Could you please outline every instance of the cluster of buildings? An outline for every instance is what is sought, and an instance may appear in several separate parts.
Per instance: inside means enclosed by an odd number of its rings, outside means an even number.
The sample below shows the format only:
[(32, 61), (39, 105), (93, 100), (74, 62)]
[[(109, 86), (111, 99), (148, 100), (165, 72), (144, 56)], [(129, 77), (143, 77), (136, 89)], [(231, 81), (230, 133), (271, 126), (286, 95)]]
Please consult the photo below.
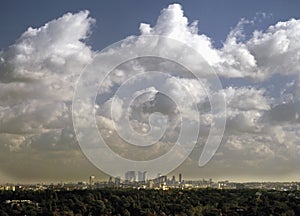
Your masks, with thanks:
[(30, 190), (35, 191), (48, 189), (49, 187), (49, 185), (39, 184), (7, 184), (3, 185), (0, 185), (0, 191), (19, 191)]
[[(166, 175), (157, 174), (157, 177), (153, 179), (148, 179), (146, 171), (140, 172), (142, 171), (135, 172), (137, 171), (127, 171), (124, 176), (125, 176), (124, 180), (122, 182), (120, 177), (116, 178), (114, 182), (115, 186), (120, 187), (126, 187), (145, 188), (154, 189), (152, 188), (159, 189), (167, 189), (171, 187), (174, 188), (180, 188), (183, 184), (182, 174), (178, 174), (178, 182), (175, 177), (174, 175), (170, 180)], [(111, 178), (110, 178), (109, 182), (113, 182)]]
[[(138, 171), (136, 174), (136, 171), (127, 171), (125, 174), (125, 181), (130, 182), (134, 182), (138, 181), (139, 182), (143, 182), (147, 181), (148, 177), (147, 179), (147, 172), (145, 171)], [(119, 178), (121, 179), (120, 176)]]
[(82, 190), (86, 189), (109, 188), (126, 188), (149, 189), (159, 189), (166, 190), (174, 188), (186, 189), (201, 188), (230, 189), (253, 189), (276, 190), (285, 191), (300, 190), (300, 182), (256, 182), (240, 183), (225, 181), (221, 181), (215, 182), (211, 179), (193, 180), (184, 180), (182, 174), (180, 173), (177, 178), (173, 175), (170, 179), (165, 175), (158, 174), (156, 178), (152, 179), (149, 179), (146, 171), (128, 171), (124, 174), (124, 178), (118, 177), (109, 177), (108, 181), (97, 181), (95, 176), (93, 175), (90, 176), (88, 181), (82, 181), (75, 183), (44, 184), (26, 185), (19, 185), (10, 184), (0, 185), (0, 190), (20, 191), (25, 190), (33, 190), (33, 191), (49, 189), (56, 190)]
[(252, 182), (242, 183), (226, 181), (219, 181), (215, 182), (211, 179), (193, 180), (189, 180), (183, 179), (183, 175), (179, 172), (178, 176), (172, 175), (174, 176), (169, 177), (165, 175), (157, 174), (157, 178), (149, 179), (146, 171), (128, 171), (124, 173), (124, 178), (118, 177), (109, 177), (108, 181), (96, 181), (94, 176), (90, 176), (89, 183), (85, 182), (80, 182), (76, 185), (65, 184), (64, 187), (67, 187), (67, 189), (76, 189), (99, 188), (126, 188), (149, 189), (159, 189), (166, 190), (174, 188), (186, 189), (201, 188), (228, 189), (255, 189), (272, 190), (289, 191), (296, 190), (300, 190), (300, 182)]

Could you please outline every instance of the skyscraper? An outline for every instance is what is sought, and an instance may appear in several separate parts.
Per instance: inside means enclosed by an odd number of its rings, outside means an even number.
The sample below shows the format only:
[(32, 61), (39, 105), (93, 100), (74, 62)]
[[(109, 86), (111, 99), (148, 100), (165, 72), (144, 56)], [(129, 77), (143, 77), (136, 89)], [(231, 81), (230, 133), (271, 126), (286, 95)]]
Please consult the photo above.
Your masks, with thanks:
[(171, 183), (174, 184), (175, 184), (176, 180), (174, 174), (172, 177)]
[(136, 180), (136, 172), (134, 171), (127, 171), (125, 174), (125, 180), (131, 182), (135, 182)]
[(138, 181), (143, 182), (145, 182), (147, 179), (147, 173), (145, 170), (144, 172), (138, 171)]
[(95, 176), (91, 175), (89, 178), (89, 182), (90, 186), (93, 186), (95, 183)]

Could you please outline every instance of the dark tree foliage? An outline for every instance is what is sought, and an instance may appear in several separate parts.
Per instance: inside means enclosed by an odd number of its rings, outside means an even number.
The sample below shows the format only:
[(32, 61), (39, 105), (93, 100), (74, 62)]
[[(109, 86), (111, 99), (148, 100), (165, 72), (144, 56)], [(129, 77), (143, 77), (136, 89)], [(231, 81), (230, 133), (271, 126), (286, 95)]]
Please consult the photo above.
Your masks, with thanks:
[[(109, 188), (104, 189), (92, 190), (56, 191), (51, 190), (39, 191), (0, 191), (0, 215), (74, 215), (78, 216), (99, 215), (125, 215), (129, 216), (174, 215), (189, 215), (193, 216), (200, 215), (284, 215), (289, 216), (296, 215), (300, 215), (300, 191), (269, 191), (244, 189), (240, 190), (195, 189), (191, 190), (172, 189), (167, 191), (159, 190), (113, 189)], [(30, 202), (21, 202), (21, 200), (30, 200)], [(7, 200), (16, 200), (13, 202), (7, 202)]]

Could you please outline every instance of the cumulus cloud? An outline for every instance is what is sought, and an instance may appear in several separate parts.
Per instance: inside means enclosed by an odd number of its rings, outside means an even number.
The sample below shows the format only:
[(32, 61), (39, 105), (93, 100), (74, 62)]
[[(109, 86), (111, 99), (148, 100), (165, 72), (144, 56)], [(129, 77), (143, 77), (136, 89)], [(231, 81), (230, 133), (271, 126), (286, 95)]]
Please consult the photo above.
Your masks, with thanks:
[(300, 21), (295, 19), (291, 19), (287, 21), (278, 23), (269, 27), (266, 31), (254, 31), (252, 37), (246, 41), (240, 40), (241, 36), (243, 36), (243, 26), (248, 20), (242, 19), (240, 23), (229, 34), (221, 50), (222, 60), (218, 68), (224, 74), (226, 72), (228, 76), (237, 77), (249, 77), (258, 80), (266, 79), (275, 74), (298, 74), (299, 70), (299, 35)]
[(196, 21), (189, 23), (188, 19), (184, 15), (181, 5), (177, 4), (173, 4), (168, 6), (168, 8), (162, 10), (160, 15), (155, 26), (153, 28), (148, 24), (142, 23), (140, 26), (140, 30), (142, 35), (159, 35), (169, 37), (187, 44), (189, 45), (199, 52), (203, 57), (207, 61), (212, 65), (221, 60), (217, 50), (212, 47), (212, 43), (210, 38), (203, 34), (199, 35), (198, 32), (198, 22)]
[(65, 75), (73, 73), (73, 69), (83, 64), (85, 64), (91, 59), (92, 51), (82, 40), (86, 39), (90, 32), (90, 28), (94, 21), (89, 15), (88, 11), (83, 11), (76, 14), (67, 13), (62, 17), (52, 21), (39, 28), (35, 28), (29, 27), (14, 44), (9, 47), (2, 57), (2, 65), (11, 69), (2, 74), (17, 79), (33, 79), (33, 80), (49, 76), (55, 74), (59, 74), (63, 73)]
[[(226, 114), (227, 123), (224, 138), (223, 158), (230, 160), (230, 165), (234, 167), (234, 161), (244, 161), (245, 166), (257, 167), (257, 161), (263, 162), (263, 157), (270, 161), (261, 169), (268, 169), (272, 167), (272, 161), (283, 160), (297, 161), (297, 156), (299, 151), (295, 136), (295, 126), (292, 132), (288, 132), (287, 125), (298, 123), (298, 109), (296, 96), (288, 104), (284, 104), (283, 98), (291, 97), (287, 91), (278, 98), (274, 98), (272, 88), (277, 88), (273, 82), (271, 88), (269, 79), (276, 74), (288, 77), (283, 81), (291, 82), (299, 71), (299, 62), (297, 58), (299, 52), (298, 33), (299, 35), (298, 20), (293, 19), (270, 26), (266, 31), (254, 31), (250, 37), (245, 36), (243, 30), (245, 25), (255, 25), (255, 21), (243, 19), (229, 33), (222, 47), (218, 49), (214, 47), (211, 39), (205, 35), (198, 33), (197, 21), (189, 22), (180, 5), (174, 4), (162, 10), (161, 14), (153, 27), (143, 22), (140, 26), (141, 35), (160, 35), (180, 41), (197, 50), (222, 79), (226, 80), (227, 86), (223, 91), (215, 92), (211, 86), (199, 83), (195, 78), (180, 78), (180, 84), (186, 87), (191, 95), (185, 95), (181, 85), (169, 79), (160, 83), (169, 89), (168, 94), (179, 99), (179, 103), (188, 104), (192, 102), (196, 102), (199, 110), (191, 109), (187, 112), (192, 117), (195, 111), (201, 113), (200, 118), (202, 126), (200, 132), (201, 137), (199, 142), (203, 144), (202, 139), (208, 136), (208, 128), (212, 122), (212, 115), (207, 94), (212, 96), (216, 100), (223, 94), (226, 99), (227, 107)], [(189, 58), (180, 56), (185, 59), (189, 66), (193, 68), (199, 67), (198, 62)], [(215, 113), (213, 117), (226, 115), (225, 113)], [(293, 94), (295, 95), (298, 89), (295, 83)], [(293, 156), (287, 156), (291, 153), (290, 149), (293, 149)], [(141, 67), (143, 71), (147, 71), (147, 67)], [(234, 149), (235, 155), (228, 152)], [(240, 78), (240, 83), (233, 79)], [(193, 97), (195, 101), (188, 101)], [(247, 82), (241, 81), (248, 78)], [(164, 48), (168, 50), (168, 44)], [(242, 85), (248, 83), (246, 87)], [(287, 124), (282, 124), (283, 120)], [(287, 147), (285, 143), (289, 143)]]
[[(57, 19), (53, 20), (38, 28), (29, 27), (14, 44), (5, 49), (1, 54), (0, 73), (0, 102), (0, 114), (1, 118), (0, 129), (0, 133), (1, 145), (4, 151), (17, 152), (22, 152), (31, 156), (29, 149), (34, 149), (40, 152), (51, 150), (58, 151), (72, 149), (76, 148), (76, 141), (72, 127), (71, 114), (71, 104), (75, 83), (83, 67), (91, 61), (94, 52), (84, 42), (91, 33), (91, 27), (96, 20), (89, 17), (89, 11), (82, 11), (75, 14), (68, 13)], [(47, 170), (51, 163), (47, 162), (43, 170)], [(53, 157), (49, 151), (49, 158)], [(16, 157), (12, 153), (9, 157)], [(14, 164), (23, 163), (20, 161)], [(29, 164), (34, 164), (29, 160)], [(4, 170), (10, 170), (3, 167)]]
[(259, 80), (267, 78), (276, 73), (285, 74), (297, 74), (299, 70), (299, 35), (300, 21), (295, 19), (291, 19), (287, 21), (278, 23), (270, 27), (265, 31), (254, 31), (252, 36), (246, 41), (243, 30), (245, 25), (256, 22), (254, 20), (248, 20), (243, 18), (230, 32), (221, 49), (214, 48), (211, 39), (205, 35), (198, 33), (198, 25), (197, 21), (189, 23), (187, 17), (185, 17), (181, 6), (177, 4), (173, 4), (162, 11), (160, 16), (157, 21), (156, 25), (152, 27), (148, 24), (142, 23), (140, 29), (142, 35), (161, 35), (175, 39), (185, 43), (197, 50), (205, 59), (221, 76), (230, 77), (246, 77)]
[[(200, 53), (205, 61), (212, 67), (226, 85), (223, 90), (216, 89), (209, 81), (203, 61), (195, 60), (188, 50), (176, 50), (171, 43), (153, 43), (148, 46), (158, 53), (169, 52), (197, 71), (202, 79), (198, 80), (186, 69), (176, 63), (154, 57), (136, 59), (120, 65), (106, 77), (99, 89), (94, 108), (98, 129), (113, 150), (128, 158), (132, 157), (140, 160), (154, 158), (166, 152), (171, 148), (178, 137), (183, 119), (186, 123), (188, 131), (192, 131), (196, 124), (200, 123), (199, 147), (203, 147), (214, 119), (226, 117), (227, 121), (224, 138), (219, 152), (214, 160), (218, 163), (233, 167), (237, 166), (237, 161), (252, 171), (267, 160), (262, 169), (271, 169), (276, 171), (276, 167), (272, 167), (272, 161), (282, 162), (281, 168), (289, 166), (299, 155), (299, 83), (298, 76), (300, 68), (300, 21), (295, 19), (277, 23), (262, 31), (254, 31), (250, 37), (245, 37), (243, 30), (244, 25), (255, 22), (243, 19), (229, 33), (221, 48), (214, 48), (212, 39), (199, 32), (197, 21), (190, 22), (179, 4), (173, 4), (162, 10), (154, 26), (144, 23), (140, 24), (140, 36), (127, 38), (123, 43), (103, 53), (111, 61), (115, 60), (109, 57), (117, 53), (126, 57), (127, 53), (119, 53), (121, 46), (131, 47), (131, 52), (142, 53), (143, 36), (158, 35), (180, 41)], [(87, 166), (76, 142), (71, 115), (72, 98), (76, 82), (83, 68), (92, 61), (96, 53), (85, 42), (91, 33), (95, 20), (89, 16), (88, 10), (75, 13), (68, 13), (57, 19), (53, 20), (38, 28), (29, 27), (15, 43), (0, 53), (0, 141), (1, 147), (7, 155), (2, 154), (2, 161), (18, 153), (17, 160), (27, 159), (26, 165), (32, 165), (44, 157), (45, 164), (37, 168), (43, 177), (46, 169), (51, 170), (51, 161), (61, 162), (60, 173), (68, 168), (75, 178), (77, 174), (70, 168), (71, 164), (78, 164), (73, 168), (80, 169)], [(114, 123), (119, 122), (119, 126), (124, 126), (123, 121), (125, 117), (129, 119), (129, 126), (142, 134), (147, 134), (151, 128), (158, 133), (165, 129), (165, 133), (156, 145), (150, 146), (145, 156), (143, 148), (128, 146), (116, 131)], [(291, 90), (282, 91), (280, 97), (273, 96), (268, 81), (275, 74), (288, 78), (280, 82), (287, 82), (285, 86)], [(227, 110), (220, 110), (216, 113), (212, 113), (210, 98), (220, 103), (223, 96), (226, 100)], [(9, 171), (9, 163), (5, 162), (2, 168), (5, 173), (16, 175)], [(14, 161), (12, 170), (16, 171), (21, 162)], [(150, 118), (157, 112), (166, 118)], [(128, 86), (115, 95), (124, 83)], [(80, 113), (92, 109), (87, 105)], [(82, 119), (81, 125), (90, 124)], [(162, 70), (166, 75), (155, 73)], [(23, 178), (31, 178), (23, 173)], [(134, 80), (130, 77), (139, 74)], [(160, 126), (167, 123), (166, 129)], [(71, 159), (66, 160), (64, 153)], [(106, 74), (95, 74), (100, 77)], [(283, 101), (288, 97), (290, 101)], [(32, 155), (36, 156), (30, 161)], [(244, 80), (248, 80), (246, 86)]]

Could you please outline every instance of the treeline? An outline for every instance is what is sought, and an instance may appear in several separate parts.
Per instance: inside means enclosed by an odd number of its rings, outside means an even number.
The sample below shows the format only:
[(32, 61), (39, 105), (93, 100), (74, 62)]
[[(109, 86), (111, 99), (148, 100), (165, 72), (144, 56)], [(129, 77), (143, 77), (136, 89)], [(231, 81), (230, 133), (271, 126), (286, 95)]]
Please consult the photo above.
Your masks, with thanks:
[(0, 215), (82, 215), (134, 215), (138, 216), (149, 215), (189, 215), (257, 215), (300, 215), (300, 191), (289, 192), (279, 191), (264, 191), (244, 189), (240, 190), (193, 189), (189, 190), (172, 189), (167, 191), (159, 190), (115, 189), (108, 189), (88, 190), (62, 191), (47, 190), (43, 191), (0, 191)]

